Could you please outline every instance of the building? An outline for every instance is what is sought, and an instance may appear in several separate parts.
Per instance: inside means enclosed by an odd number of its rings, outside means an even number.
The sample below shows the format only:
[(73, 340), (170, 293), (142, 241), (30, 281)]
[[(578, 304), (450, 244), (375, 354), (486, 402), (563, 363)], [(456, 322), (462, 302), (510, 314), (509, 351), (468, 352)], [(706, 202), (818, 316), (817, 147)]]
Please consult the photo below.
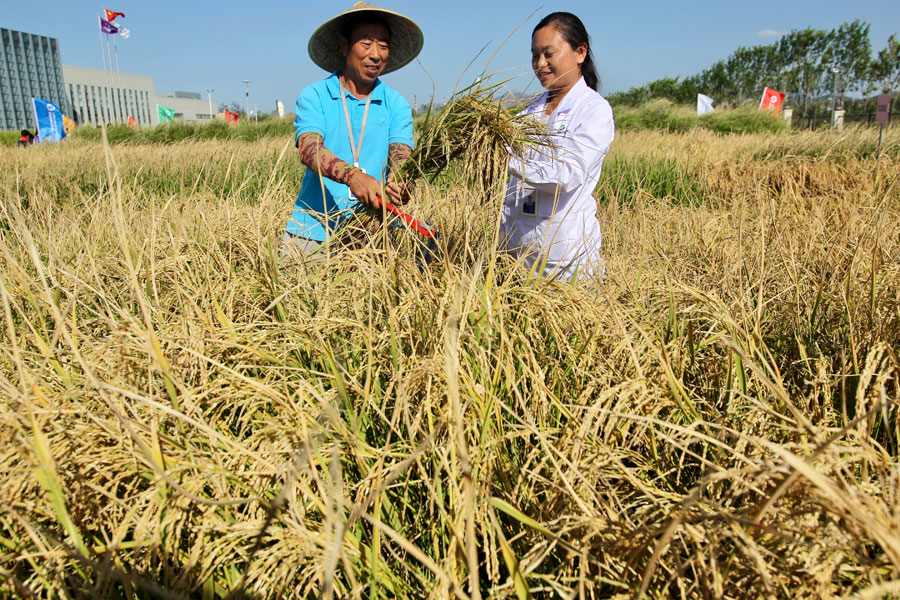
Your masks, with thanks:
[(210, 121), (209, 102), (198, 93), (178, 91), (155, 93), (152, 77), (69, 65), (62, 65), (67, 93), (75, 114), (74, 119), (77, 124), (98, 125), (102, 122), (111, 123), (127, 123), (130, 115), (139, 126), (156, 126), (159, 122), (157, 104), (175, 110), (175, 120), (190, 123), (201, 123)]
[(35, 127), (32, 98), (37, 97), (56, 103), (66, 115), (70, 112), (65, 91), (63, 70), (61, 62), (58, 41), (54, 38), (0, 28), (0, 130), (12, 130)]
[(217, 106), (215, 102), (202, 97), (200, 93), (177, 91), (171, 92), (159, 92), (156, 96), (156, 103), (175, 110), (175, 120), (190, 123), (202, 123), (209, 122), (217, 114)]
[(155, 93), (152, 77), (62, 64), (57, 39), (0, 28), (0, 130), (14, 130), (35, 127), (32, 98), (37, 97), (53, 102), (78, 125), (126, 124), (131, 116), (139, 126), (154, 126), (159, 123), (157, 105), (162, 105), (175, 110), (175, 120), (191, 123), (208, 122), (217, 111), (210, 108), (210, 101), (201, 97), (200, 93), (184, 92)]
[(77, 125), (127, 123), (129, 116), (133, 117), (139, 126), (151, 126), (157, 123), (155, 96), (152, 77), (146, 76), (112, 72), (99, 69), (67, 65), (63, 65), (65, 87), (70, 106), (74, 108), (72, 116)]

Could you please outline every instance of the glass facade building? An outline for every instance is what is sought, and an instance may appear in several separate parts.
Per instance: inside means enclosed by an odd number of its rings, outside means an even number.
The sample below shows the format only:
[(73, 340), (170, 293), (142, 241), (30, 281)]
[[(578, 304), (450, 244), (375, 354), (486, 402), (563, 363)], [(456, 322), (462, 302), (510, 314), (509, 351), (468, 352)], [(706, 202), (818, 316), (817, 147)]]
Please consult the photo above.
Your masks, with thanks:
[(70, 114), (70, 107), (65, 89), (63, 72), (58, 41), (54, 38), (0, 28), (0, 130), (34, 129), (35, 125), (32, 98), (36, 97), (53, 102), (58, 105), (64, 114)]

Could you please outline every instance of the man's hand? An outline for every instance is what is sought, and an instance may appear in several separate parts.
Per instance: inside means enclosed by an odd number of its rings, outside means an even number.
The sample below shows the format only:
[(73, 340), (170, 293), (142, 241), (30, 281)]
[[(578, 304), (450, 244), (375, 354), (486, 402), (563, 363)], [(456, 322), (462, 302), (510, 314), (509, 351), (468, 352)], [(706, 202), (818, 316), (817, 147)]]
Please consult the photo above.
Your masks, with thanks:
[(356, 170), (351, 176), (348, 186), (353, 195), (361, 202), (375, 209), (381, 209), (381, 204), (380, 198), (381, 192), (381, 183), (376, 179), (360, 170)]
[(391, 201), (396, 204), (402, 205), (408, 203), (411, 197), (411, 186), (405, 183), (399, 183), (394, 180), (394, 174), (390, 173), (387, 180), (386, 191)]

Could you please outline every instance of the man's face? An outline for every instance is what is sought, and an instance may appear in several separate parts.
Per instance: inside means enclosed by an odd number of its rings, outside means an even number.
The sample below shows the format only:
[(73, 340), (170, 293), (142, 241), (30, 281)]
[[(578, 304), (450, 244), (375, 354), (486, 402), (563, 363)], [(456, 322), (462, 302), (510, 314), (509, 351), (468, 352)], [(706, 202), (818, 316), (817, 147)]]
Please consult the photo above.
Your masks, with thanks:
[(360, 83), (372, 84), (385, 68), (389, 53), (390, 45), (390, 31), (382, 24), (373, 23), (359, 25), (351, 32), (350, 41), (341, 36), (340, 41), (341, 50), (345, 57), (344, 75)]

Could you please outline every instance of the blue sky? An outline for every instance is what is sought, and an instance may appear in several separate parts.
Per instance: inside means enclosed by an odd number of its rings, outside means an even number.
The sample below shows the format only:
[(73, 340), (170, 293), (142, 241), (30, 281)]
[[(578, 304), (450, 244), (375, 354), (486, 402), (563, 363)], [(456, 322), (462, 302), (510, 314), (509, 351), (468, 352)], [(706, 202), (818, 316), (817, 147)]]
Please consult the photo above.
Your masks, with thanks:
[[(783, 32), (808, 27), (831, 29), (856, 17), (871, 24), (870, 37), (874, 50), (884, 47), (889, 34), (900, 31), (900, 2), (885, 0), (827, 0), (786, 2), (770, 0), (747, 2), (712, 1), (671, 3), (651, 0), (641, 2), (577, 1), (541, 4), (507, 0), (454, 0), (450, 2), (391, 0), (383, 5), (415, 19), (425, 32), (425, 45), (419, 60), (384, 79), (412, 102), (415, 96), (421, 104), (433, 95), (438, 101), (450, 95), (459, 82), (469, 83), (483, 70), (519, 76), (512, 87), (537, 89), (528, 69), (530, 34), (535, 23), (544, 15), (557, 9), (577, 13), (589, 30), (604, 92), (620, 91), (664, 76), (686, 76), (696, 73), (740, 47), (771, 43)], [(244, 103), (243, 79), (250, 79), (250, 104), (270, 112), (278, 98), (290, 108), (302, 87), (325, 75), (307, 57), (308, 36), (323, 22), (351, 5), (353, 1), (276, 3), (227, 0), (201, 0), (182, 3), (112, 0), (105, 7), (127, 14), (123, 22), (131, 30), (131, 38), (117, 40), (121, 71), (153, 76), (157, 91), (179, 90), (201, 92), (212, 87), (214, 101)], [(44, 0), (39, 3), (1, 0), (0, 26), (59, 38), (63, 64), (101, 68), (96, 15), (105, 5), (79, 1)]]

